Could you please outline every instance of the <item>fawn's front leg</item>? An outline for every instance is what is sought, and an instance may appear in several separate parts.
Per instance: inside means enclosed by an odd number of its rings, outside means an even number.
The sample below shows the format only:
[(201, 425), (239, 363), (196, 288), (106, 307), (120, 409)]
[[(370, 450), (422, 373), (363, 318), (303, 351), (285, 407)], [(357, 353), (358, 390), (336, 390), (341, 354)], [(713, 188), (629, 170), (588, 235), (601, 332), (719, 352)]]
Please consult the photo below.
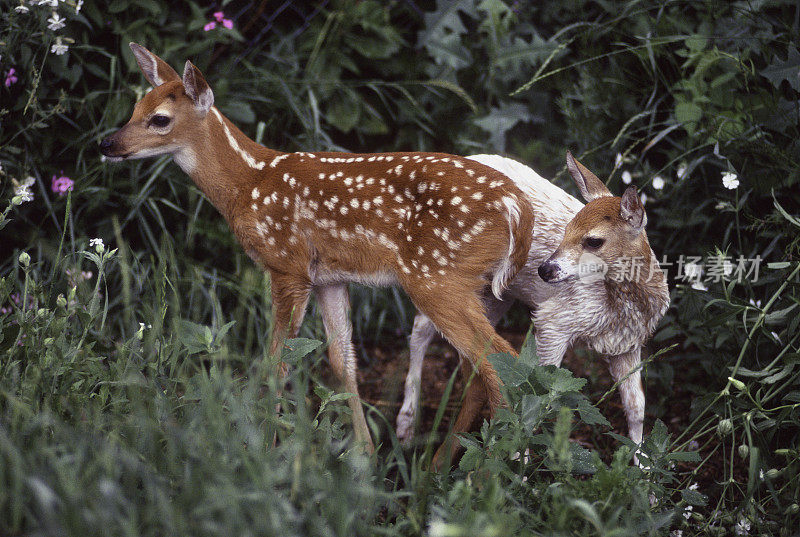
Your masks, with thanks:
[(307, 280), (299, 276), (282, 274), (271, 270), (270, 274), (273, 324), (270, 338), (269, 355), (278, 361), (278, 373), (280, 378), (284, 378), (288, 369), (287, 365), (280, 360), (281, 352), (286, 339), (296, 337), (303, 320), (310, 294), (311, 285)]
[(372, 454), (374, 447), (359, 396), (356, 373), (356, 357), (352, 341), (352, 324), (348, 317), (349, 303), (347, 284), (332, 284), (314, 287), (314, 289), (320, 306), (328, 342), (328, 353), (331, 366), (346, 392), (354, 395), (348, 399), (348, 404), (352, 410), (354, 429), (357, 442), (363, 443), (367, 452)]
[[(645, 402), (645, 397), (641, 377), (641, 348), (637, 347), (626, 353), (608, 358), (609, 370), (614, 382), (619, 382), (618, 388), (629, 427), (628, 436), (638, 445), (642, 443)], [(638, 465), (638, 457), (634, 453), (634, 463)]]

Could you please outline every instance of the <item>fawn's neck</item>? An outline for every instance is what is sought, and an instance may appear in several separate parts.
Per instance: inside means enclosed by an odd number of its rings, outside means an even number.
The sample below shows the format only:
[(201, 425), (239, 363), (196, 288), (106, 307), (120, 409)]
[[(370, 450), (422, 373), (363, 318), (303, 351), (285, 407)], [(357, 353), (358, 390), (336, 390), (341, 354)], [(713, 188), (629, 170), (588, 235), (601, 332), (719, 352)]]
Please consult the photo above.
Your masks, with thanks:
[(665, 275), (645, 238), (639, 254), (624, 258), (610, 268), (609, 272), (604, 280), (607, 296), (612, 307), (622, 308), (627, 304), (632, 304), (643, 314), (648, 318), (661, 317), (669, 303), (669, 295)]
[(248, 191), (257, 180), (268, 174), (272, 160), (281, 153), (262, 146), (249, 138), (214, 107), (212, 107), (187, 146), (174, 153), (174, 160), (192, 179), (215, 207), (229, 221), (237, 198), (243, 192)]

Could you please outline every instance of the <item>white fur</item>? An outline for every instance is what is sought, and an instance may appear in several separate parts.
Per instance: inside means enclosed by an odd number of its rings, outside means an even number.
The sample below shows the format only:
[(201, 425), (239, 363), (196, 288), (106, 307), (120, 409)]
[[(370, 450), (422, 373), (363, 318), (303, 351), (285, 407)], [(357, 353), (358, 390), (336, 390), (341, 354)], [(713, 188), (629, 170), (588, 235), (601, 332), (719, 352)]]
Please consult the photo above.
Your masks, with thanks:
[(264, 161), (258, 161), (250, 154), (247, 151), (240, 147), (237, 141), (233, 135), (230, 129), (224, 121), (222, 116), (216, 108), (211, 106), (211, 110), (217, 118), (222, 126), (228, 142), (230, 146), (235, 152), (239, 154), (246, 164), (250, 167), (257, 170), (262, 170), (267, 163)]
[[(513, 180), (528, 197), (533, 206), (535, 217), (532, 246), (525, 266), (511, 281), (503, 302), (487, 294), (485, 301), (489, 318), (495, 324), (514, 298), (535, 309), (534, 318), (538, 354), (541, 364), (560, 365), (566, 350), (575, 342), (580, 340), (596, 351), (605, 355), (614, 380), (624, 379), (618, 386), (628, 420), (630, 437), (637, 443), (641, 443), (644, 400), (638, 368), (625, 379), (626, 374), (639, 365), (641, 348), (668, 307), (669, 298), (665, 282), (652, 299), (659, 309), (656, 314), (648, 316), (632, 303), (618, 300), (612, 305), (608, 299), (604, 281), (598, 280), (571, 278), (555, 284), (542, 281), (538, 274), (538, 267), (559, 247), (567, 224), (582, 208), (583, 204), (521, 163), (495, 155), (477, 155), (469, 158), (493, 167)], [(398, 438), (407, 443), (412, 438), (423, 357), (429, 343), (432, 323), (424, 316), (418, 313), (411, 338), (410, 367), (406, 382), (405, 398), (397, 422)]]

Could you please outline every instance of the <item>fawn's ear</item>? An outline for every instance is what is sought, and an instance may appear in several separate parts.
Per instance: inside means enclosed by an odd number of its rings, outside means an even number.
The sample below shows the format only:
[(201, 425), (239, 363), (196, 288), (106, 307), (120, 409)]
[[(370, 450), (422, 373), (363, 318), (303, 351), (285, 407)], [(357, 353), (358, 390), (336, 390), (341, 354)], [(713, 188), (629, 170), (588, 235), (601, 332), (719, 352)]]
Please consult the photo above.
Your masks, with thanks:
[(184, 71), (183, 78), (183, 83), (186, 93), (193, 101), (196, 109), (202, 114), (206, 114), (214, 104), (214, 97), (211, 89), (199, 69), (187, 60)]
[(587, 202), (589, 202), (600, 197), (612, 196), (612, 194), (601, 180), (573, 157), (570, 151), (567, 151), (566, 160), (568, 170), (579, 189), (582, 196)]
[(641, 232), (646, 225), (647, 219), (643, 204), (634, 186), (629, 186), (625, 191), (621, 199), (620, 217), (628, 223), (633, 229), (637, 233)]
[(181, 80), (176, 71), (160, 58), (145, 48), (135, 43), (131, 42), (129, 45), (133, 53), (140, 68), (148, 82), (154, 87), (175, 80)]

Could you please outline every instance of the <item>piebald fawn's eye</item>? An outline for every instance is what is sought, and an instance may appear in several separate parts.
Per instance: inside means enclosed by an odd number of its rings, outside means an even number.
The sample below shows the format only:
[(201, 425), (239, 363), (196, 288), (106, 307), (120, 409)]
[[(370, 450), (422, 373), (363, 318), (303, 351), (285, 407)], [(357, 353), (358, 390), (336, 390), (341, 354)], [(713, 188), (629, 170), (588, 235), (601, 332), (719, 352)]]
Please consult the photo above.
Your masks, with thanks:
[(170, 123), (171, 119), (170, 117), (165, 115), (157, 114), (152, 117), (149, 124), (158, 128), (161, 128), (165, 127)]
[(605, 240), (601, 238), (593, 237), (587, 237), (584, 241), (585, 247), (592, 249), (596, 249), (601, 247), (604, 244)]

